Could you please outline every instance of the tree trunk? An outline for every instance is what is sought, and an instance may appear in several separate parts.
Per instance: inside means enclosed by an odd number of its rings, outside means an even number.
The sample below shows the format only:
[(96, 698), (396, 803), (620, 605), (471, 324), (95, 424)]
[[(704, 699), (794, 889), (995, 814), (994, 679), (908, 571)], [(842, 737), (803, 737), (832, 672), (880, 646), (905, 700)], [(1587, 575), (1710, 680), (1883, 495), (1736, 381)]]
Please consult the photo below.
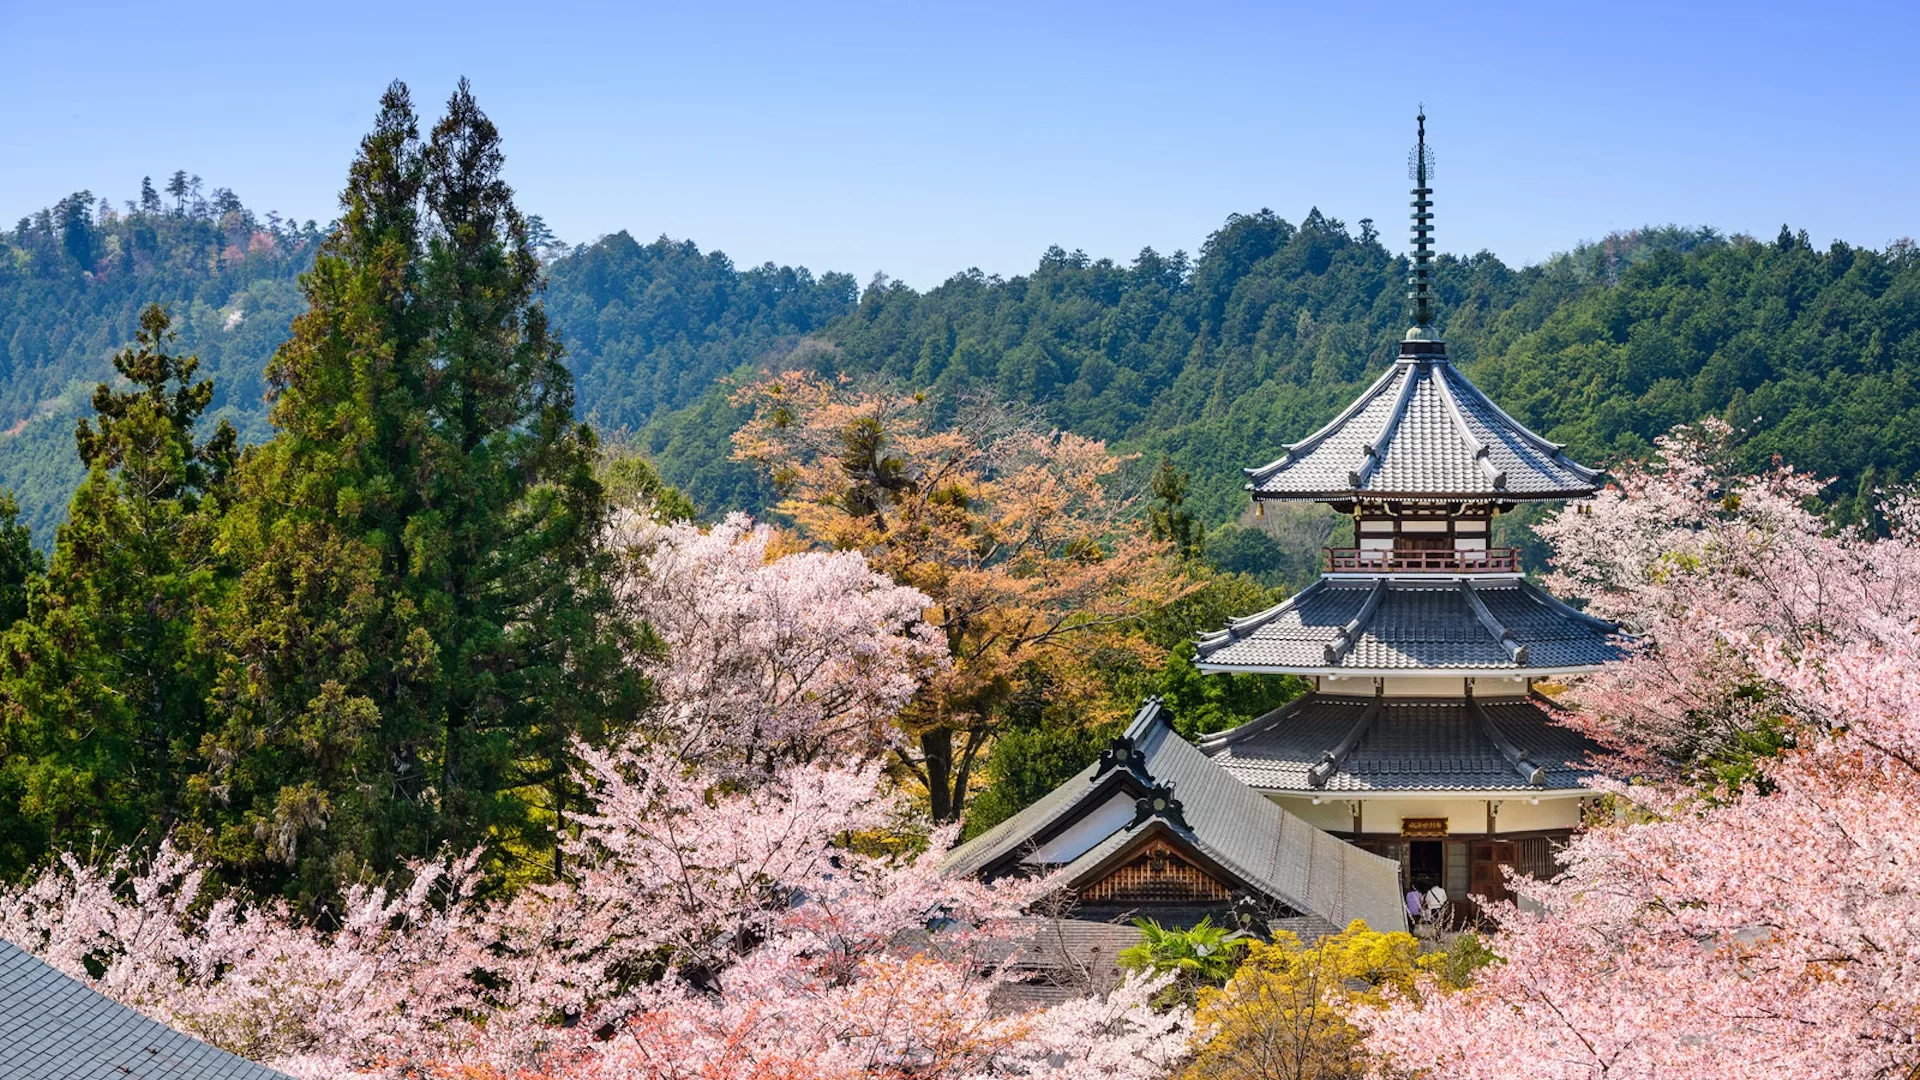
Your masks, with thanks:
[(953, 728), (941, 726), (925, 731), (920, 737), (921, 750), (924, 763), (932, 820), (941, 823), (957, 820), (960, 812), (958, 793), (953, 790)]

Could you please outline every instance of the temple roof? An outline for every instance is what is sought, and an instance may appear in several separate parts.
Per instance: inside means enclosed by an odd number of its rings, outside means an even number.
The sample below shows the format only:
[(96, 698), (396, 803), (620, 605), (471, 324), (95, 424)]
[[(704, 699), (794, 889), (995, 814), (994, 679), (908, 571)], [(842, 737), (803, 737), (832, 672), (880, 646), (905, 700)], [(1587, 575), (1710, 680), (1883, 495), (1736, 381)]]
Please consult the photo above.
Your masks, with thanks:
[[(1330, 932), (1362, 918), (1375, 928), (1399, 928), (1404, 922), (1397, 864), (1358, 849), (1306, 823), (1233, 777), (1175, 732), (1159, 699), (1148, 699), (1110, 753), (1016, 815), (950, 852), (943, 867), (947, 872), (969, 874), (1010, 871), (1054, 839), (1084, 823), (1105, 836), (1086, 836), (1064, 863), (1039, 864), (1060, 871), (1068, 888), (1080, 885), (1147, 836), (1168, 835), (1251, 889), (1305, 917), (1297, 924), (1302, 931)], [(1118, 796), (1138, 796), (1139, 812), (1132, 819), (1099, 826), (1101, 811)], [(1150, 812), (1155, 791), (1172, 794), (1166, 813)]]
[(1618, 627), (1573, 609), (1517, 575), (1464, 575), (1405, 578), (1384, 576), (1321, 579), (1287, 601), (1197, 639), (1196, 665), (1202, 670), (1336, 675), (1403, 674), (1432, 671), (1465, 676), (1478, 673), (1519, 676), (1590, 670), (1624, 656)]
[(1317, 793), (1476, 791), (1545, 791), (1578, 789), (1594, 771), (1584, 763), (1599, 748), (1575, 730), (1552, 722), (1549, 704), (1527, 698), (1396, 699), (1309, 694), (1257, 720), (1201, 740), (1198, 748), (1231, 776), (1262, 791)]
[(0, 941), (0, 1074), (11, 1080), (287, 1080), (286, 1076), (195, 1039), (108, 998), (7, 941)]
[(1567, 459), (1561, 446), (1536, 435), (1491, 402), (1444, 358), (1444, 346), (1436, 342), (1413, 345), (1428, 351), (1402, 357), (1330, 424), (1299, 442), (1286, 446), (1287, 454), (1265, 467), (1246, 470), (1254, 499), (1493, 501), (1560, 499), (1592, 495), (1598, 488), (1600, 473)]

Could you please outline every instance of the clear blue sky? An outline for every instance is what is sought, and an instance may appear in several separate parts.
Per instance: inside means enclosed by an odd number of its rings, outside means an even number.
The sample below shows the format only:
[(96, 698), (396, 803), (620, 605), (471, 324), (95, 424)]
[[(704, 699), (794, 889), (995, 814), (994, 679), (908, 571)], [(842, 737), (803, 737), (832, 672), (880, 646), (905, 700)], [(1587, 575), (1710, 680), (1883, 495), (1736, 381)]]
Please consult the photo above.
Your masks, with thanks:
[(0, 3), (7, 106), (0, 113), (0, 218), (9, 221), (83, 187), (119, 202), (135, 195), (139, 178), (183, 168), (236, 191), (252, 207), (325, 220), (384, 83), (399, 76), (433, 114), (462, 73), (502, 129), (520, 202), (572, 242), (624, 228), (643, 240), (662, 233), (723, 249), (743, 264), (772, 260), (869, 275), (878, 269), (925, 288), (970, 265), (1001, 274), (1026, 272), (1049, 243), (1128, 260), (1143, 246), (1194, 249), (1230, 212), (1269, 207), (1295, 221), (1312, 206), (1350, 222), (1373, 216), (1396, 248), (1404, 246), (1405, 166), (1415, 104), (1425, 100), (1438, 157), (1439, 242), (1445, 251), (1491, 250), (1511, 262), (1534, 262), (1577, 241), (1644, 223), (1706, 224), (1771, 237), (1783, 223), (1873, 247), (1920, 231), (1920, 142), (1912, 133), (1920, 91), (1920, 4), (1557, 5), (1129, 4), (491, 4), (117, 4)]

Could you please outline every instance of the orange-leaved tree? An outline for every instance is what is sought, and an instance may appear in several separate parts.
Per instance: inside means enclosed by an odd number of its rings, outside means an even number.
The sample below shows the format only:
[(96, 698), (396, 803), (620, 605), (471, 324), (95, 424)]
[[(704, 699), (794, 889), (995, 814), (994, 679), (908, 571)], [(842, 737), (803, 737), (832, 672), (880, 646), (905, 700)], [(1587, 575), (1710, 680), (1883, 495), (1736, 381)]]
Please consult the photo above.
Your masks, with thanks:
[(1134, 495), (1114, 490), (1124, 459), (1094, 440), (1047, 429), (1036, 413), (982, 397), (964, 397), (943, 424), (925, 395), (790, 371), (746, 386), (735, 398), (755, 413), (735, 436), (735, 456), (765, 467), (784, 497), (778, 508), (815, 542), (864, 553), (875, 568), (925, 593), (933, 602), (926, 619), (944, 633), (952, 663), (929, 680), (901, 717), (908, 735), (899, 762), (926, 790), (935, 820), (956, 820), (964, 809), (969, 779), (1018, 685), (1040, 675), (1057, 696), (1073, 697), (1092, 712), (1114, 708), (1097, 675), (1125, 653), (1142, 665), (1159, 661), (1159, 651), (1134, 632), (1138, 619), (1192, 591), (1170, 543), (1148, 537)]

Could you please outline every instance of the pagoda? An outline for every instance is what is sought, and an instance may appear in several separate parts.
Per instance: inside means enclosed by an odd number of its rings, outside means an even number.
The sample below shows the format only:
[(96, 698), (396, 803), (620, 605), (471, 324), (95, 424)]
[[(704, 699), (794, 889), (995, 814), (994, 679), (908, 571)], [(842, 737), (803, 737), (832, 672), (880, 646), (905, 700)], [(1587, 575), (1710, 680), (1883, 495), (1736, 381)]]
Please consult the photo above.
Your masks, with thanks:
[(1550, 875), (1554, 849), (1578, 824), (1588, 790), (1581, 785), (1591, 744), (1551, 718), (1557, 707), (1536, 688), (1619, 658), (1618, 627), (1567, 606), (1525, 578), (1515, 549), (1492, 546), (1492, 520), (1522, 503), (1589, 498), (1601, 477), (1501, 410), (1454, 367), (1433, 324), (1431, 155), (1422, 114), (1411, 160), (1413, 244), (1408, 296), (1412, 319), (1390, 367), (1338, 416), (1266, 465), (1245, 470), (1256, 509), (1266, 501), (1318, 501), (1353, 519), (1352, 547), (1327, 549), (1322, 577), (1283, 604), (1236, 621), (1197, 642), (1197, 666), (1207, 672), (1291, 674), (1311, 679), (1314, 690), (1267, 716), (1203, 739), (1197, 748), (1225, 771), (1301, 818), (1355, 845), (1398, 862), (1404, 888), (1444, 887), (1451, 898), (1506, 895), (1501, 866)]

